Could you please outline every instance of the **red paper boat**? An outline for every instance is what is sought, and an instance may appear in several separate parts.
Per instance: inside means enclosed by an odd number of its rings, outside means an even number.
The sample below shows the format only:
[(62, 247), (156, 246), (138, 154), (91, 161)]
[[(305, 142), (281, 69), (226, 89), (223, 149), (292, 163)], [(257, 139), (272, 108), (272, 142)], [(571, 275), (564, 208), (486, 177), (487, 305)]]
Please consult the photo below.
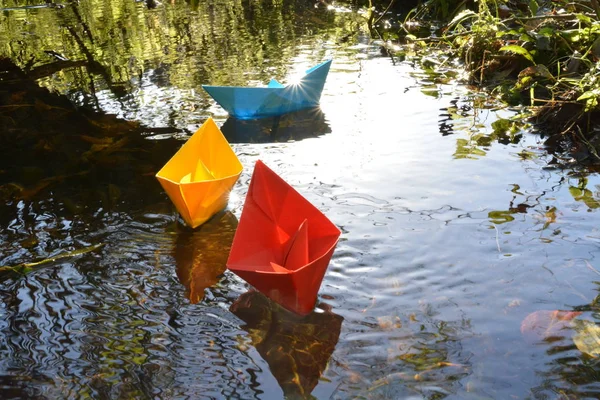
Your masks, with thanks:
[(305, 315), (311, 312), (315, 305), (319, 288), (341, 232), (330, 220), (274, 172), (259, 160), (255, 166), (242, 213), (227, 263), (229, 269), (270, 298), (286, 308), (301, 315)]

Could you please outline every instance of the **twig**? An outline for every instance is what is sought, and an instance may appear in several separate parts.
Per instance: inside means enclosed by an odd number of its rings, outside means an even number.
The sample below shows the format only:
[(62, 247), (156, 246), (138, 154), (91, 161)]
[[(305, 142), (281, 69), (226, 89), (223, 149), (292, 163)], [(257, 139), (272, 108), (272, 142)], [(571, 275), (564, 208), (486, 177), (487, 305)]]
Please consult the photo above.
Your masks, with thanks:
[(578, 125), (577, 130), (577, 131), (581, 139), (588, 148), (589, 152), (598, 160), (600, 160), (600, 157), (597, 152), (595, 148), (585, 137), (579, 126)]
[(536, 98), (535, 101), (537, 102), (546, 103), (550, 103), (559, 105), (574, 104), (581, 104), (580, 102), (563, 100), (550, 99), (546, 99)]
[(5, 271), (12, 271), (23, 274), (27, 274), (26, 270), (34, 267), (38, 267), (45, 264), (51, 263), (60, 259), (72, 257), (88, 253), (96, 250), (104, 246), (104, 242), (99, 244), (93, 245), (85, 248), (66, 253), (62, 253), (55, 256), (44, 259), (40, 261), (28, 263), (24, 263), (13, 266), (0, 266), (0, 272)]
[(496, 232), (496, 241), (498, 252), (501, 253), (501, 250), (499, 242), (499, 233), (496, 225), (494, 224), (492, 224)]
[[(384, 45), (385, 46), (382, 46), (390, 58), (391, 58), (393, 66), (394, 65), (396, 65), (396, 63), (393, 55), (391, 51)], [(376, 28), (373, 28), (373, 31), (376, 32), (382, 42), (386, 43), (385, 42), (383, 39), (383, 38), (379, 32)]]
[(451, 40), (456, 38), (473, 34), (473, 31), (469, 30), (467, 31), (461, 32), (448, 35), (444, 35), (440, 37), (438, 36), (431, 36), (423, 38), (416, 38), (415, 41), (434, 42), (438, 42)]
[(383, 12), (372, 24), (372, 25), (376, 25), (384, 16), (389, 10), (392, 7), (396, 0), (390, 0), (390, 2), (386, 8)]
[[(569, 13), (567, 14), (558, 14), (548, 15), (548, 14), (536, 16), (526, 17), (513, 17), (500, 21), (504, 24), (517, 21), (532, 21), (550, 19), (568, 19), (577, 18), (577, 16), (582, 14)], [(584, 13), (583, 15), (594, 17), (596, 16), (592, 14), (588, 14)]]
[(590, 269), (597, 274), (600, 275), (600, 272), (593, 267), (587, 260), (584, 260), (588, 268)]

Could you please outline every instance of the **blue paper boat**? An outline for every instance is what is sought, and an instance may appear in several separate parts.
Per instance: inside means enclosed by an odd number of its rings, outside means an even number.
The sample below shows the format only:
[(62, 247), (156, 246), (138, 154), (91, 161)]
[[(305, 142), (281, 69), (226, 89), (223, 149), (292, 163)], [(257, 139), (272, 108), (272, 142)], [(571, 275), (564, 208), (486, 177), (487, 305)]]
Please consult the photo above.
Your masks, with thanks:
[(294, 111), (318, 106), (321, 95), (330, 67), (332, 60), (328, 60), (306, 71), (305, 75), (296, 83), (284, 85), (272, 78), (267, 87), (208, 86), (202, 86), (214, 99), (220, 105), (232, 116), (241, 119), (253, 119), (280, 115)]

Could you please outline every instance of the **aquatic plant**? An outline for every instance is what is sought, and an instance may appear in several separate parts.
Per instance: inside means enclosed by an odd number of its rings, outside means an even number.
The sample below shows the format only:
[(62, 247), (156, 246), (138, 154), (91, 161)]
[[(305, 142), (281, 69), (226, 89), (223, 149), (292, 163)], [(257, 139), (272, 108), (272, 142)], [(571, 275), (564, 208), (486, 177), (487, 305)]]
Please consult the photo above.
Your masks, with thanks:
[[(549, 141), (556, 151), (564, 151), (576, 156), (575, 161), (595, 164), (600, 163), (600, 91), (600, 6), (597, 0), (586, 2), (569, 2), (558, 0), (541, 3), (535, 1), (482, 0), (474, 2), (457, 2), (457, 8), (446, 8), (449, 0), (430, 0), (418, 6), (408, 14), (396, 32), (396, 37), (411, 46), (415, 59), (430, 57), (432, 50), (443, 51), (445, 59), (458, 59), (467, 73), (467, 82), (476, 85), (503, 100), (509, 106), (524, 105), (531, 120), (544, 135), (557, 137)], [(379, 36), (387, 40), (395, 38), (388, 30)], [(406, 50), (402, 48), (394, 52), (405, 56)], [(429, 27), (418, 30), (410, 28), (416, 25)]]

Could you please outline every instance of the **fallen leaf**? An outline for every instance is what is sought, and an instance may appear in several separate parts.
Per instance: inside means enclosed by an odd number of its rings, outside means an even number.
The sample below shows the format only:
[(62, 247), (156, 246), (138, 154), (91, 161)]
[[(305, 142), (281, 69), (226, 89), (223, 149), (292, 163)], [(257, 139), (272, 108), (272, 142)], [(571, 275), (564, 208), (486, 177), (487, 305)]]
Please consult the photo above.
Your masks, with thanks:
[(582, 313), (581, 312), (552, 310), (539, 310), (530, 314), (522, 321), (520, 330), (527, 342), (533, 343), (547, 340), (551, 338), (560, 338), (564, 337), (566, 332), (571, 329), (571, 320)]
[(573, 320), (573, 327), (576, 332), (573, 338), (573, 340), (576, 346), (580, 351), (593, 357), (597, 357), (600, 356), (600, 327), (593, 322), (586, 320)]

